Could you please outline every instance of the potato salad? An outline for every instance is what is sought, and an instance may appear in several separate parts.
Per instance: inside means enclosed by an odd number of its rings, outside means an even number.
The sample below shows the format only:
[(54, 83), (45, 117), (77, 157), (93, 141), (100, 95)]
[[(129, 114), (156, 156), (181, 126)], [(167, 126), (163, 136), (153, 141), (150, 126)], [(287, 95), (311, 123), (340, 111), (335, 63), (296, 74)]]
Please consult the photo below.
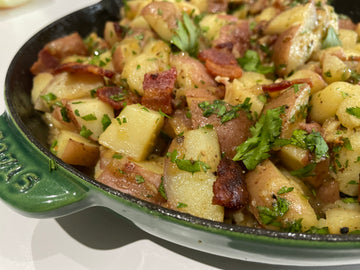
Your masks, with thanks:
[(120, 191), (152, 203), (201, 218), (243, 226), (290, 232), (333, 234), (360, 233), (359, 177), (360, 173), (360, 25), (336, 11), (326, 0), (169, 0), (165, 1), (135, 0), (123, 2), (120, 21), (108, 21), (101, 33), (92, 32), (93, 26), (89, 25), (89, 35), (83, 36), (74, 32), (45, 44), (31, 70), (34, 76), (31, 97), (35, 109), (41, 113), (49, 128), (49, 149), (60, 159), (87, 173), (97, 181)]

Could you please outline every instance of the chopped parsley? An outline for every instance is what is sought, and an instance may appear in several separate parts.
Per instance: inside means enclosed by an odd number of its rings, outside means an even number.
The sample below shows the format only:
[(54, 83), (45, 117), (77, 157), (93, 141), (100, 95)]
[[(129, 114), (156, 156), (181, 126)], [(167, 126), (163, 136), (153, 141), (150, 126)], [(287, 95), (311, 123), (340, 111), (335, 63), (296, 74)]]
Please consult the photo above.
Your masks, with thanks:
[(57, 164), (55, 160), (54, 159), (50, 159), (49, 162), (49, 171), (51, 172), (57, 169)]
[(166, 200), (167, 200), (167, 197), (164, 186), (164, 177), (162, 176), (161, 178), (161, 182), (159, 187), (158, 190), (158, 191), (162, 197)]
[(67, 113), (67, 110), (65, 106), (62, 106), (60, 110), (60, 111), (62, 118), (63, 121), (69, 123), (71, 122), (69, 117)]
[(237, 152), (233, 159), (234, 161), (238, 161), (242, 160), (244, 164), (248, 170), (253, 170), (261, 162), (270, 157), (269, 151), (276, 140), (280, 136), (282, 127), (282, 120), (279, 116), (285, 112), (285, 111), (283, 106), (277, 108), (268, 110), (266, 113), (262, 115), (254, 126), (249, 129), (253, 137), (251, 137), (237, 147)]
[(294, 188), (295, 187), (290, 187), (284, 186), (276, 193), (279, 195), (280, 195), (291, 192)]
[(182, 158), (178, 158), (178, 153), (176, 149), (172, 152), (168, 152), (166, 157), (169, 157), (171, 162), (176, 164), (179, 169), (185, 171), (192, 172), (190, 173), (201, 172), (201, 171), (208, 172), (206, 171), (212, 168), (207, 164), (199, 160), (193, 160), (185, 159), (185, 157)]
[(86, 138), (90, 137), (93, 133), (92, 131), (88, 129), (84, 126), (82, 126), (80, 131), (80, 135)]
[(180, 202), (178, 202), (177, 207), (178, 208), (184, 208), (188, 206), (187, 204)]
[(261, 64), (261, 61), (259, 56), (257, 52), (252, 50), (247, 50), (244, 55), (243, 57), (237, 59), (238, 63), (245, 71), (249, 71), (256, 72), (263, 74), (273, 73), (275, 70), (274, 66), (265, 66)]
[(297, 170), (290, 171), (290, 174), (294, 176), (303, 178), (304, 177), (315, 176), (315, 173), (314, 175), (313, 171), (315, 168), (317, 163), (311, 163)]
[(185, 51), (189, 53), (189, 55), (195, 57), (197, 54), (199, 45), (198, 42), (200, 34), (200, 29), (196, 26), (187, 13), (184, 12), (182, 17), (183, 21), (178, 20), (177, 23), (178, 28), (175, 31), (176, 34), (172, 36), (170, 42), (176, 46), (176, 47), (182, 51)]
[(90, 121), (97, 120), (97, 116), (96, 118), (95, 114), (89, 114), (87, 115), (81, 117), (81, 118), (86, 121)]
[(221, 123), (224, 123), (233, 119), (239, 116), (237, 111), (243, 110), (249, 113), (251, 107), (250, 98), (246, 98), (244, 102), (244, 103), (233, 106), (233, 105), (228, 104), (222, 100), (214, 100), (212, 104), (208, 101), (205, 101), (198, 104), (198, 105), (203, 111), (203, 116), (208, 117), (213, 114), (216, 114), (220, 119)]
[(111, 157), (117, 159), (122, 159), (123, 157), (121, 154), (117, 153), (116, 153)]
[(327, 33), (322, 43), (322, 49), (326, 49), (331, 47), (342, 46), (342, 44), (338, 36), (335, 31), (335, 29), (331, 26), (330, 26), (327, 31)]
[(111, 120), (109, 116), (106, 114), (104, 114), (101, 121), (103, 129), (103, 131), (105, 131), (107, 127), (111, 124)]
[(45, 100), (48, 105), (51, 101), (53, 101), (57, 99), (57, 96), (54, 94), (50, 92), (51, 93), (49, 93), (45, 95), (41, 95), (40, 97), (44, 100)]
[(135, 178), (136, 183), (139, 184), (146, 182), (145, 181), (144, 177), (140, 175), (136, 175)]
[(358, 107), (350, 107), (346, 108), (346, 113), (347, 113), (359, 119), (360, 119), (360, 107), (356, 106)]
[(259, 212), (260, 218), (262, 223), (266, 225), (271, 225), (279, 227), (281, 227), (281, 223), (277, 221), (278, 218), (284, 216), (289, 210), (289, 208), (290, 202), (285, 199), (286, 198), (277, 197), (275, 202), (273, 203), (272, 208), (272, 209), (267, 207), (259, 206), (257, 207)]

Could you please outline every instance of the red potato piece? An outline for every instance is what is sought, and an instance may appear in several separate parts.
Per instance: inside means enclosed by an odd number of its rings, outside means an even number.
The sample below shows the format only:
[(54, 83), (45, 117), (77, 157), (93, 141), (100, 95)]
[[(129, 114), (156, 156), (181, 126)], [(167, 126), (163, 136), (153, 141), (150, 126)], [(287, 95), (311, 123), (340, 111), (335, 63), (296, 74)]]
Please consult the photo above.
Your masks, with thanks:
[(146, 169), (124, 158), (120, 159), (112, 158), (111, 160), (102, 172), (96, 179), (98, 181), (113, 188), (134, 196), (141, 199), (160, 205), (165, 204), (165, 199), (161, 195), (158, 190), (161, 183), (161, 175)]
[(250, 43), (251, 33), (250, 29), (249, 22), (245, 20), (240, 20), (235, 23), (224, 25), (220, 30), (220, 34), (219, 38), (213, 41), (212, 46), (216, 48), (228, 48), (236, 58), (242, 57), (246, 51), (250, 48)]
[(37, 61), (33, 64), (30, 70), (35, 75), (41, 72), (45, 72), (46, 71), (51, 72), (65, 57), (73, 55), (81, 55), (85, 56), (88, 52), (86, 46), (78, 32), (74, 33), (69, 35), (61, 38), (59, 38), (46, 44), (43, 49), (39, 52)]
[(236, 155), (236, 147), (245, 141), (250, 135), (250, 127), (252, 126), (252, 122), (244, 111), (238, 111), (238, 117), (224, 123), (221, 123), (221, 119), (214, 114), (213, 114), (208, 117), (203, 116), (203, 110), (199, 106), (199, 104), (204, 101), (213, 101), (217, 98), (204, 89), (194, 89), (186, 92), (187, 99), (191, 100), (189, 107), (191, 112), (191, 116), (192, 124), (193, 129), (200, 127), (203, 127), (207, 125), (212, 125), (217, 132), (220, 148), (222, 153), (231, 158)]

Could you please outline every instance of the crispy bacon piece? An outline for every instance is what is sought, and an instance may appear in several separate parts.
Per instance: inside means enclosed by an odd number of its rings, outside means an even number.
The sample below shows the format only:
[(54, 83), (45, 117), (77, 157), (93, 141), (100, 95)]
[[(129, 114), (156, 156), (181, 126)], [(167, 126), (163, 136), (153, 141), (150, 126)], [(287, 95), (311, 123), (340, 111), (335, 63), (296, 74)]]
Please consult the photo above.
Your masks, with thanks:
[(233, 24), (228, 24), (223, 26), (220, 30), (220, 34), (219, 38), (213, 41), (213, 47), (218, 48), (222, 48), (226, 47), (234, 54), (235, 58), (242, 57), (246, 51), (250, 48), (250, 41), (251, 33), (250, 29), (249, 22), (245, 20), (241, 20)]
[(113, 107), (116, 110), (121, 110), (124, 106), (124, 104), (130, 105), (131, 104), (135, 104), (140, 102), (140, 97), (134, 93), (115, 86), (105, 86), (98, 89), (97, 88), (96, 94), (99, 99)]
[(201, 51), (198, 56), (201, 61), (205, 61), (205, 66), (207, 70), (211, 75), (216, 76), (228, 77), (231, 79), (238, 78), (242, 76), (242, 70), (240, 66), (239, 66), (235, 57), (230, 51), (213, 48), (212, 48)]
[(41, 72), (51, 72), (65, 57), (73, 55), (87, 55), (87, 49), (80, 35), (76, 32), (67, 36), (57, 39), (46, 44), (42, 50), (38, 54), (38, 58), (36, 62), (32, 66), (30, 70), (35, 75)]
[(296, 84), (300, 84), (307, 83), (311, 88), (313, 85), (311, 79), (307, 78), (302, 78), (304, 79), (296, 79), (289, 81), (285, 80), (277, 83), (274, 83), (266, 85), (262, 85), (262, 87), (263, 91), (267, 92), (271, 92), (280, 91), (284, 90)]
[(112, 78), (115, 74), (113, 71), (107, 70), (95, 65), (78, 63), (73, 62), (69, 62), (57, 66), (53, 71), (54, 75), (62, 72), (79, 73), (90, 73), (96, 75), (102, 76), (103, 77)]
[(177, 74), (175, 67), (172, 67), (171, 69), (157, 73), (149, 73), (145, 74), (143, 84), (144, 94), (141, 100), (141, 104), (148, 108), (158, 111), (159, 109), (166, 114), (172, 114), (173, 110), (172, 105), (173, 95), (172, 93), (175, 85)]
[(228, 158), (223, 158), (220, 162), (218, 166), (218, 173), (217, 178), (213, 185), (213, 191), (214, 195), (213, 200), (213, 204), (221, 205), (228, 208), (239, 209), (247, 205), (249, 201), (249, 195), (247, 190), (245, 181), (243, 171), (239, 164), (232, 160)]

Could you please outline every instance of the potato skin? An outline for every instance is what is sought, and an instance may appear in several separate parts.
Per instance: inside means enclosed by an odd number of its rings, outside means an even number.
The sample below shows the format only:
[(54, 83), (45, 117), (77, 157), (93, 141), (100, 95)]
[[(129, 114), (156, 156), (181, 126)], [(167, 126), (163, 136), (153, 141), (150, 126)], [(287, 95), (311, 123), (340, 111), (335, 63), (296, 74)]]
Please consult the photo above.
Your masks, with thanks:
[[(269, 160), (267, 160), (255, 167), (255, 170), (248, 172), (245, 177), (247, 187), (250, 197), (250, 201), (249, 208), (250, 210), (261, 225), (268, 229), (280, 229), (271, 225), (262, 224), (260, 213), (258, 207), (267, 207), (272, 209), (276, 197), (281, 197), (287, 200), (290, 203), (288, 212), (283, 216), (276, 219), (284, 226), (297, 220), (302, 219), (302, 230), (305, 231), (312, 226), (316, 226), (317, 222), (317, 218), (314, 210), (309, 203), (304, 193), (304, 187), (293, 179), (286, 176)], [(284, 187), (293, 187), (294, 189), (290, 192), (280, 195), (278, 194), (279, 190)]]

